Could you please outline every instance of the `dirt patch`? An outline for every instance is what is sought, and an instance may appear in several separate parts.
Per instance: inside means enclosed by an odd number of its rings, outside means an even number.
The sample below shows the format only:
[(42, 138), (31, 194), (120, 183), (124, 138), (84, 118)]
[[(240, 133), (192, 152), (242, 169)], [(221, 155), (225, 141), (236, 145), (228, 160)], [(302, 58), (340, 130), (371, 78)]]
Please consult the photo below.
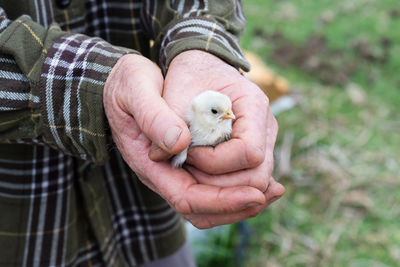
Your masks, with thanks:
[(342, 85), (347, 83), (351, 74), (359, 67), (353, 62), (346, 62), (345, 58), (342, 52), (337, 50), (328, 50), (326, 43), (326, 39), (321, 35), (314, 35), (309, 38), (307, 42), (301, 45), (292, 44), (288, 41), (281, 40), (281, 44), (274, 49), (270, 59), (283, 66), (288, 66), (292, 65), (297, 66), (308, 73), (319, 78), (324, 83), (329, 84)]
[(389, 12), (390, 17), (394, 19), (396, 19), (400, 17), (400, 10), (398, 9), (391, 9)]
[(255, 35), (271, 43), (274, 48), (268, 60), (285, 67), (292, 66), (298, 67), (307, 73), (316, 77), (324, 84), (339, 85), (343, 85), (348, 83), (352, 74), (360, 68), (363, 64), (368, 63), (377, 64), (384, 63), (389, 59), (392, 43), (389, 38), (382, 38), (376, 46), (365, 40), (356, 40), (350, 45), (351, 49), (351, 55), (340, 50), (335, 50), (328, 47), (326, 38), (322, 35), (317, 34), (313, 35), (303, 44), (295, 44), (289, 40), (280, 32), (276, 32), (268, 34), (259, 29), (255, 31)]
[(374, 45), (367, 41), (362, 39), (361, 40), (357, 40), (353, 45), (353, 49), (357, 56), (363, 59), (372, 63), (385, 63), (388, 61), (390, 54), (390, 49), (392, 45), (392, 41), (388, 38), (385, 37), (381, 38), (378, 45)]

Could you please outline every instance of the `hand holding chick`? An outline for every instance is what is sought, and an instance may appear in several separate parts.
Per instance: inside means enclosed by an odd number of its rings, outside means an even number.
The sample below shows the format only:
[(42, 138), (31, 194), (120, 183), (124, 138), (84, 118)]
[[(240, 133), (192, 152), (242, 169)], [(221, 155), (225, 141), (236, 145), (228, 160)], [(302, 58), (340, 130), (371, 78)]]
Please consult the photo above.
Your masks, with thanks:
[[(188, 149), (185, 170), (191, 173), (200, 184), (209, 184), (223, 187), (242, 186), (252, 186), (263, 192), (270, 186), (271, 176), (273, 165), (273, 152), (277, 131), (277, 123), (269, 108), (268, 99), (262, 91), (254, 84), (249, 81), (235, 69), (216, 57), (205, 52), (199, 51), (187, 51), (174, 58), (168, 70), (164, 84), (163, 97), (167, 103), (181, 118), (185, 119), (194, 99), (205, 91), (210, 90), (216, 91), (225, 95), (231, 100), (235, 117), (236, 117), (229, 140), (221, 143), (214, 147), (210, 146), (192, 146)], [(164, 161), (174, 155), (163, 152), (163, 149), (150, 150), (149, 157), (157, 161)]]
[[(284, 193), (284, 188), (271, 177), (273, 162), (272, 154), (277, 131), (277, 124), (268, 107), (268, 100), (259, 88), (244, 78), (237, 70), (220, 59), (206, 52), (193, 50), (184, 52), (175, 57), (170, 64), (161, 91), (163, 101), (158, 102), (161, 107), (166, 103), (174, 114), (161, 112), (159, 107), (148, 104), (153, 97), (134, 99), (138, 104), (137, 108), (148, 118), (144, 123), (139, 125), (156, 133), (152, 135), (137, 133), (133, 136), (147, 141), (132, 149), (132, 139), (128, 139), (127, 149), (132, 157), (131, 166), (138, 166), (140, 180), (168, 201), (175, 210), (197, 227), (204, 228), (231, 223), (255, 216)], [(183, 122), (193, 99), (206, 90), (214, 90), (226, 95), (231, 99), (236, 118), (229, 140), (221, 143), (214, 148), (210, 146), (197, 146), (189, 148), (186, 169), (178, 168), (174, 170), (166, 159), (184, 150), (181, 144), (190, 145), (190, 132), (186, 124), (182, 127), (179, 120), (174, 119), (175, 113)], [(183, 130), (171, 139), (175, 145), (168, 142), (168, 146), (164, 146), (163, 136), (170, 137), (170, 129), (177, 127)], [(139, 92), (141, 96), (149, 91), (143, 86)], [(154, 150), (150, 150), (149, 136), (150, 136)]]

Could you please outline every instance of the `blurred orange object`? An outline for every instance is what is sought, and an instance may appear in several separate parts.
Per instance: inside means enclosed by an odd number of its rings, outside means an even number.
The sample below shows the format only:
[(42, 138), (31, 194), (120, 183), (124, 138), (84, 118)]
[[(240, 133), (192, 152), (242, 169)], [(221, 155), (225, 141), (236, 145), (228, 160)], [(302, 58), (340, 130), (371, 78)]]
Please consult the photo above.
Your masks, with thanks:
[(271, 102), (272, 102), (284, 95), (288, 94), (289, 90), (289, 83), (286, 79), (279, 76), (277, 74), (267, 67), (265, 63), (261, 60), (259, 56), (253, 53), (248, 51), (244, 51), (245, 56), (249, 62), (251, 66), (250, 72), (244, 74), (247, 78), (259, 86), (264, 92), (268, 97)]

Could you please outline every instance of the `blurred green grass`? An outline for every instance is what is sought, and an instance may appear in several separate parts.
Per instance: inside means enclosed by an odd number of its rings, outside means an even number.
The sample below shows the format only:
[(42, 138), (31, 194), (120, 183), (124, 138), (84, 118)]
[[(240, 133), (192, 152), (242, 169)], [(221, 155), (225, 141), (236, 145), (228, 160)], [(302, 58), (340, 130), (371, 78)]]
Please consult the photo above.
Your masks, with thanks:
[[(278, 116), (280, 129), (276, 151), (276, 176), (288, 188), (285, 197), (256, 218), (250, 220), (253, 229), (245, 266), (400, 266), (400, 229), (398, 220), (400, 213), (400, 60), (400, 7), (398, 1), (383, 1), (365, 0), (343, 1), (331, 0), (309, 1), (246, 0), (244, 6), (248, 21), (248, 26), (242, 40), (243, 47), (260, 55), (276, 72), (290, 80), (292, 91), (299, 103), (297, 107)], [(305, 72), (303, 67), (294, 64), (281, 64), (273, 59), (280, 45), (270, 38), (264, 38), (276, 34), (283, 36), (290, 45), (301, 46), (314, 36), (322, 36), (325, 40), (325, 50), (339, 51), (343, 65), (356, 62), (358, 67), (341, 83), (326, 84), (310, 71)], [(361, 43), (372, 56), (382, 56), (382, 39), (390, 43), (387, 59), (381, 61), (368, 60), (358, 54), (355, 46)], [(291, 169), (283, 173), (279, 170), (283, 147), (290, 148)], [(344, 66), (336, 64), (330, 71), (339, 73)], [(336, 58), (325, 58), (328, 63)]]
[[(400, 88), (400, 6), (398, 0), (321, 0), (317, 1), (261, 0), (246, 0), (244, 4), (248, 25), (241, 42), (243, 48), (257, 53), (276, 72), (290, 81), (292, 93), (298, 103), (296, 107), (277, 116), (280, 127), (276, 148), (275, 176), (287, 189), (285, 196), (256, 218), (249, 220), (252, 230), (246, 252), (245, 266), (400, 266)], [(310, 56), (298, 64), (295, 60), (288, 63), (280, 62), (279, 50), (283, 45), (289, 47), (286, 52), (305, 47), (314, 35), (324, 38), (321, 51)], [(307, 66), (315, 61), (328, 68), (328, 75), (340, 74), (346, 66), (353, 66), (352, 71), (343, 74), (344, 78), (338, 82), (326, 82), (321, 77), (320, 69)], [(219, 261), (218, 266), (232, 266), (235, 256), (226, 252), (225, 259)], [(290, 159), (290, 169), (282, 169), (282, 162)], [(198, 266), (215, 266), (202, 264), (201, 258)]]

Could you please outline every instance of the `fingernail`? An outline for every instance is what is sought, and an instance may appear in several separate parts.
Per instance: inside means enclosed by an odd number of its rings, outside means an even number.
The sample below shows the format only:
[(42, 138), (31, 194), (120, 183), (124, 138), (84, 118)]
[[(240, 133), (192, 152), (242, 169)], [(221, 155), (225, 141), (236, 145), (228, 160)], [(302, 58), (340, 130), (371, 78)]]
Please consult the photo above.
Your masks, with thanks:
[(260, 203), (252, 202), (253, 203), (249, 203), (245, 206), (248, 208), (262, 205)]
[(177, 142), (182, 131), (182, 129), (176, 126), (173, 126), (168, 129), (164, 137), (164, 139), (163, 141), (165, 146), (169, 149), (171, 149), (175, 144)]

